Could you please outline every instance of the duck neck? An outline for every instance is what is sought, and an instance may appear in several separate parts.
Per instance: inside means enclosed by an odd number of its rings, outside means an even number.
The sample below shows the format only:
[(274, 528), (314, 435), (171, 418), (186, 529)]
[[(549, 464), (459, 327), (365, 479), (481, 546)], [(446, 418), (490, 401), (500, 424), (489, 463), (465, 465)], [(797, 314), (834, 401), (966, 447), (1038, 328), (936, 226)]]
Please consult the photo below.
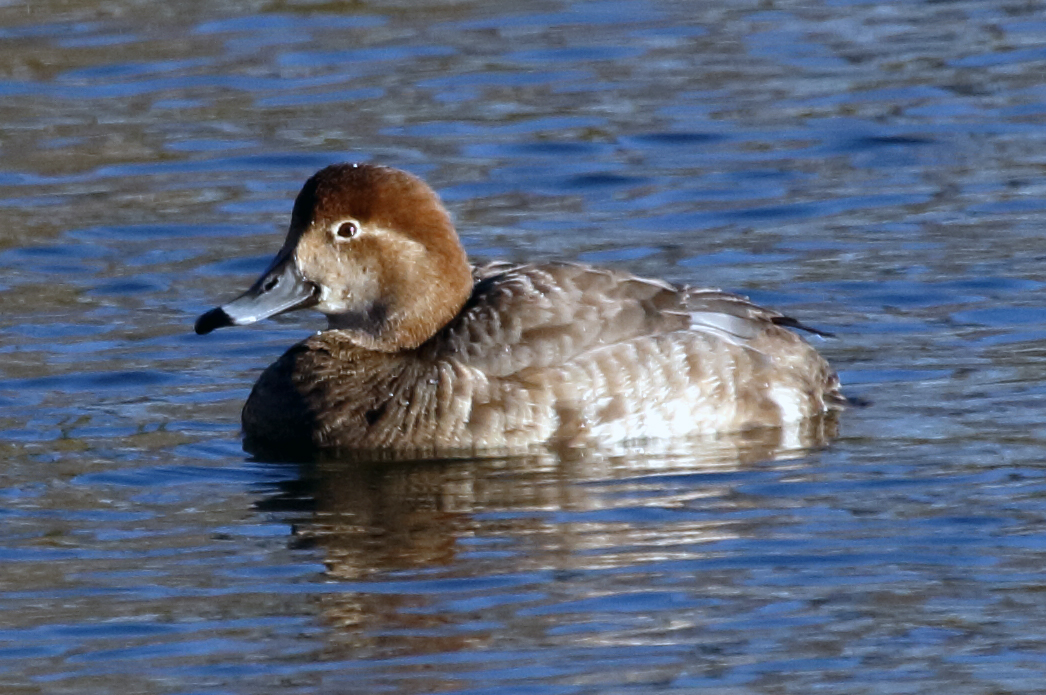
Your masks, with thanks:
[(388, 353), (392, 353), (416, 348), (431, 338), (456, 317), (471, 295), (473, 283), (471, 270), (465, 251), (456, 243), (453, 248), (436, 252), (430, 249), (427, 262), (402, 264), (398, 266), (394, 277), (384, 277), (383, 290), (376, 299), (357, 309), (342, 313), (328, 315), (328, 328), (345, 332), (352, 342), (364, 349)]

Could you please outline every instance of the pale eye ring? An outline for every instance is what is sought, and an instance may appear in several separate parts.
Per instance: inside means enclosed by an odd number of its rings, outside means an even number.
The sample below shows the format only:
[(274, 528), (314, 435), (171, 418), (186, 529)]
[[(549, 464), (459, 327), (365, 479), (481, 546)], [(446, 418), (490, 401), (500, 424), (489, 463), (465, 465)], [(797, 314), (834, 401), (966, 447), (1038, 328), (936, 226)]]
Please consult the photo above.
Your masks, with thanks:
[(357, 222), (351, 221), (347, 221), (341, 223), (337, 228), (335, 232), (336, 236), (340, 239), (351, 239), (359, 232)]

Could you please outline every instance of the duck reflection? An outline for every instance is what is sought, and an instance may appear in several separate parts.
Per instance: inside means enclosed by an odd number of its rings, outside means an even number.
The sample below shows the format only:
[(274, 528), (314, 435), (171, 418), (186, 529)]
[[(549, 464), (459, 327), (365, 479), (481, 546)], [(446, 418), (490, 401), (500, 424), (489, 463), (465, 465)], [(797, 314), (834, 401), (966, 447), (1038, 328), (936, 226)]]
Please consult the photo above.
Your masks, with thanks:
[[(744, 530), (718, 519), (714, 511), (754, 505), (755, 501), (731, 493), (741, 479), (728, 475), (758, 463), (794, 459), (799, 467), (803, 457), (836, 435), (835, 419), (810, 421), (801, 433), (765, 429), (668, 448), (608, 451), (586, 450), (547, 451), (523, 457), (410, 462), (334, 456), (301, 464), (299, 478), (281, 484), (277, 493), (258, 504), (261, 509), (295, 516), (294, 545), (321, 549), (328, 580), (345, 584), (345, 590), (319, 594), (323, 618), (356, 648), (381, 646), (382, 652), (448, 650), (481, 641), (503, 626), (462, 626), (492, 620), (483, 606), (496, 606), (506, 595), (543, 597), (550, 579), (578, 576), (589, 570), (638, 564), (671, 557), (675, 551), (694, 557), (694, 545), (736, 536)], [(684, 509), (700, 511), (675, 521), (652, 524), (643, 519), (643, 510)], [(476, 609), (447, 610), (447, 602)]]

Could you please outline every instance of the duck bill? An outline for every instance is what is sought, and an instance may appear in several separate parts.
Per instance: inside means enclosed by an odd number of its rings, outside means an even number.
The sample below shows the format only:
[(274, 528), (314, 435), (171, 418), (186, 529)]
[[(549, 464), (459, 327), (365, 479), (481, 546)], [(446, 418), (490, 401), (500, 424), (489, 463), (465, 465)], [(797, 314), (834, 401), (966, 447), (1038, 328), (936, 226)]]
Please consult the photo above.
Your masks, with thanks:
[(251, 287), (239, 297), (200, 316), (195, 323), (195, 333), (202, 335), (219, 328), (235, 325), (247, 325), (278, 314), (315, 305), (318, 300), (319, 288), (304, 278), (294, 261), (293, 253), (281, 253)]

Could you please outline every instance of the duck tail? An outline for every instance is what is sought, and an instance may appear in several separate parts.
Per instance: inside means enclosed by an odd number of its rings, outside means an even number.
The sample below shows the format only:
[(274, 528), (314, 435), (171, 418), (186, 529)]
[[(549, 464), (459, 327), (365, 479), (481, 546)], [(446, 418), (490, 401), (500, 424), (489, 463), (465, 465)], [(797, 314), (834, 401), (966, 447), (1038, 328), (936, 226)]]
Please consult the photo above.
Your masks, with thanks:
[(771, 318), (771, 322), (776, 325), (788, 328), (800, 330), (823, 337), (835, 337), (835, 334), (830, 332), (811, 327), (789, 316), (775, 316)]

